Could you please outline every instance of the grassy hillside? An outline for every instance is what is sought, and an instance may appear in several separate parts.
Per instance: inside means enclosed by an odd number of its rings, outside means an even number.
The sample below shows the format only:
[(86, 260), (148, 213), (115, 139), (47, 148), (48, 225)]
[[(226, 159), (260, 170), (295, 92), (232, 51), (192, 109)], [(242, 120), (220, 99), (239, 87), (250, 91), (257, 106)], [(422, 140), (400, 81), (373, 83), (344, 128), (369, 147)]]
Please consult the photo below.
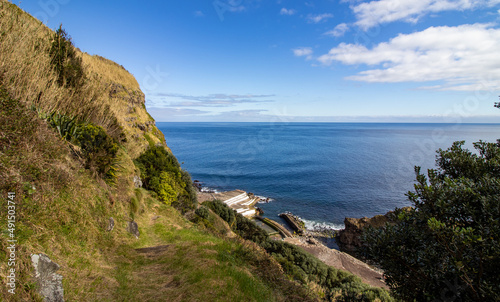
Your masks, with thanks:
[[(158, 200), (155, 193), (134, 186), (133, 177), (141, 174), (133, 161), (151, 145), (161, 144), (169, 151), (162, 134), (154, 125), (154, 121), (145, 110), (144, 97), (136, 80), (121, 66), (104, 58), (77, 52), (83, 66), (85, 81), (77, 88), (58, 84), (58, 76), (51, 61), (50, 50), (55, 33), (8, 1), (0, 1), (0, 190), (2, 194), (0, 224), (2, 228), (0, 259), (7, 259), (8, 236), (7, 225), (7, 192), (15, 192), (16, 212), (15, 237), (18, 241), (17, 260), (17, 287), (14, 296), (7, 292), (6, 284), (7, 261), (0, 261), (2, 284), (0, 291), (1, 301), (41, 301), (32, 277), (33, 273), (30, 254), (43, 252), (62, 267), (59, 272), (63, 277), (64, 294), (67, 301), (111, 301), (164, 300), (168, 296), (170, 301), (200, 300), (245, 301), (281, 300), (294, 295), (307, 299), (308, 293), (304, 288), (285, 279), (280, 266), (261, 250), (241, 240), (226, 240), (210, 234), (187, 220), (175, 209)], [(86, 123), (101, 127), (118, 144), (116, 180), (111, 185), (93, 171), (85, 168), (85, 160), (78, 145), (61, 137), (59, 129), (45, 117), (53, 113), (78, 119), (82, 125)], [(133, 219), (139, 224), (139, 239), (126, 231), (126, 224)], [(135, 249), (166, 245), (157, 251), (142, 252)], [(115, 227), (110, 233), (106, 230), (110, 216), (115, 220)]]
[[(226, 222), (209, 210), (202, 217), (194, 213), (196, 205), (188, 173), (182, 170), (166, 145), (164, 138), (145, 109), (144, 97), (135, 78), (121, 66), (102, 57), (88, 55), (71, 46), (63, 32), (54, 32), (8, 1), (0, 0), (0, 212), (1, 238), (0, 259), (8, 259), (9, 237), (12, 233), (17, 242), (15, 270), (17, 285), (14, 296), (7, 292), (6, 284), (8, 261), (0, 260), (0, 274), (2, 281), (0, 301), (42, 301), (34, 280), (30, 254), (44, 253), (61, 266), (59, 272), (63, 277), (64, 296), (67, 301), (314, 301), (324, 297), (324, 289), (313, 282), (297, 282), (292, 274), (283, 270), (283, 263), (293, 267), (293, 261), (282, 258), (278, 261), (259, 246), (232, 233)], [(16, 214), (14, 227), (7, 228), (8, 192), (15, 192)], [(138, 223), (140, 235), (136, 237), (126, 230), (130, 221)], [(139, 176), (144, 182), (145, 188), (137, 188), (134, 181)], [(115, 221), (114, 230), (108, 231), (110, 217)]]

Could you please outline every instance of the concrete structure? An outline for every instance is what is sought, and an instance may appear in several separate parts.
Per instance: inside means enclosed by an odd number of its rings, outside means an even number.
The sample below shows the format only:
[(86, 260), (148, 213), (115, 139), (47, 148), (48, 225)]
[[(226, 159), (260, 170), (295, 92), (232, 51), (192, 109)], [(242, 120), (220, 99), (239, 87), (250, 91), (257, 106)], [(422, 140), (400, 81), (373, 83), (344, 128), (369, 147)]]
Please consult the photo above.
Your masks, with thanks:
[(214, 194), (214, 196), (222, 201), (237, 212), (241, 214), (246, 217), (252, 217), (256, 215), (256, 210), (254, 205), (260, 200), (252, 194), (248, 194), (247, 192), (240, 190), (231, 191), (222, 193)]
[(218, 193), (201, 193), (204, 194), (209, 194), (211, 198), (206, 198), (209, 196), (204, 196), (203, 201), (212, 199), (216, 199), (220, 200), (236, 211), (246, 217), (254, 217), (257, 213), (256, 208), (253, 206), (261, 199), (251, 194), (241, 190), (236, 190), (232, 191)]

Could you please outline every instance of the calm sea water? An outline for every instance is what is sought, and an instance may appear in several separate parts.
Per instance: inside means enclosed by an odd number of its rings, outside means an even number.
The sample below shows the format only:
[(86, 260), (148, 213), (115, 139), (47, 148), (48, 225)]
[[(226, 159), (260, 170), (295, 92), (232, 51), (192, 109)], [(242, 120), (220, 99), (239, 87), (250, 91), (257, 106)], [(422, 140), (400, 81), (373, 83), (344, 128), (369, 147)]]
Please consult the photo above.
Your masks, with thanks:
[(424, 169), (435, 168), (436, 149), (450, 147), (453, 141), (465, 140), (467, 148), (472, 149), (472, 143), (479, 140), (494, 142), (500, 137), (500, 124), (376, 124), (354, 123), (297, 123), (283, 124), (253, 123), (158, 123), (158, 128), (164, 133), (168, 145), (186, 170), (191, 173), (192, 178), (203, 182), (207, 186), (221, 191), (239, 189), (272, 198), (272, 202), (260, 205), (267, 217), (276, 218), (279, 213), (289, 211), (303, 218), (310, 228), (320, 225), (343, 229), (344, 217), (359, 217), (383, 214), (395, 208), (410, 205), (405, 195), (415, 184), (414, 166), (418, 165)]

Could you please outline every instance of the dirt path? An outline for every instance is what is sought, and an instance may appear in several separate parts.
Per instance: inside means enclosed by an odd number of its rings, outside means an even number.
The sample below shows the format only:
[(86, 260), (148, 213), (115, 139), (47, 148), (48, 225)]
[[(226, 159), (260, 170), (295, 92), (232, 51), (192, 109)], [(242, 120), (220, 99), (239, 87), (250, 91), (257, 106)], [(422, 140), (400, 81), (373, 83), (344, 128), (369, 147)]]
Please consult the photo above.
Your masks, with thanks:
[(382, 273), (373, 269), (365, 263), (345, 253), (329, 248), (318, 242), (310, 243), (305, 237), (295, 237), (291, 238), (286, 238), (285, 241), (287, 242), (301, 247), (308, 252), (315, 256), (326, 264), (336, 268), (350, 272), (360, 277), (362, 281), (372, 286), (389, 289), (387, 285), (384, 282)]

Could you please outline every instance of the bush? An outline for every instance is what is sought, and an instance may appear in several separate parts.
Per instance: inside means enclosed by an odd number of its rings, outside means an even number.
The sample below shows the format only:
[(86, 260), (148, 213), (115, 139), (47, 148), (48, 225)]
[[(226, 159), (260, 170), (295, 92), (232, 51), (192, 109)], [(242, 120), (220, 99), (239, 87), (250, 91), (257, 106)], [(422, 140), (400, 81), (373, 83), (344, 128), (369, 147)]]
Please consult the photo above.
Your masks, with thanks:
[(208, 219), (209, 217), (209, 211), (206, 207), (202, 206), (195, 210), (195, 214), (204, 219)]
[(250, 240), (257, 243), (261, 243), (268, 239), (268, 234), (251, 220), (236, 212), (224, 203), (218, 200), (208, 201), (203, 204), (207, 205), (211, 209), (224, 220), (228, 223), (232, 230), (245, 239)]
[(161, 172), (158, 182), (157, 186), (158, 190), (159, 199), (169, 206), (172, 202), (177, 201), (177, 190), (175, 189), (177, 186), (177, 182), (175, 173), (171, 172)]
[(78, 129), (75, 136), (74, 142), (78, 144), (81, 148), (81, 152), (85, 160), (85, 167), (98, 173), (102, 177), (107, 180), (113, 181), (116, 177), (117, 165), (116, 157), (118, 150), (118, 146), (114, 140), (110, 137), (102, 127), (91, 124), (83, 124)]
[(136, 166), (140, 169), (144, 188), (151, 190), (157, 194), (159, 199), (168, 204), (170, 204), (183, 213), (188, 211), (194, 209), (197, 203), (197, 197), (195, 189), (194, 189), (188, 172), (181, 169), (177, 160), (173, 154), (167, 151), (165, 147), (161, 146), (151, 146), (135, 160)]
[(258, 244), (263, 242), (268, 239), (268, 234), (251, 220), (238, 213), (235, 214), (236, 220), (235, 227), (236, 231), (241, 237), (245, 239), (250, 240)]
[(500, 144), (480, 142), (474, 144), (476, 152), (464, 149), (462, 141), (454, 143), (448, 150), (438, 150), (437, 162), (438, 170), (429, 170), (426, 177), (416, 166), (417, 180), (414, 192), (409, 192), (407, 196), (414, 206), (410, 211), (396, 210), (397, 223), (378, 229), (369, 229), (365, 232), (364, 239), (367, 244), (365, 252), (381, 265), (385, 272), (388, 284), (396, 295), (405, 300), (439, 300), (444, 299), (460, 301), (500, 301), (500, 284), (498, 280), (500, 269)]
[(50, 114), (45, 114), (40, 111), (38, 113), (39, 117), (46, 120), (51, 126), (57, 130), (61, 137), (69, 141), (72, 141), (76, 134), (78, 129), (79, 123), (76, 117), (71, 117), (60, 113), (55, 111)]
[(48, 114), (36, 107), (32, 107), (33, 111), (37, 111), (38, 117), (46, 120), (49, 125), (56, 129), (60, 136), (71, 143), (78, 145), (81, 149), (81, 155), (85, 162), (85, 168), (89, 169), (95, 172), (101, 177), (111, 184), (115, 182), (118, 163), (117, 159), (118, 145), (115, 139), (111, 138), (107, 133), (103, 127), (95, 125), (91, 123), (85, 123), (74, 117), (60, 113), (56, 111)]
[(208, 201), (204, 203), (206, 205), (213, 211), (229, 224), (229, 225), (233, 230), (233, 226), (235, 219), (235, 211), (222, 202), (218, 200), (213, 200), (215, 201)]
[(51, 47), (49, 51), (52, 65), (58, 76), (57, 82), (61, 86), (69, 88), (79, 88), (83, 83), (85, 79), (81, 58), (77, 56), (75, 49), (70, 37), (61, 26), (57, 29), (54, 35)]
[(186, 188), (187, 196), (186, 196), (191, 204), (195, 207), (198, 205), (197, 190), (193, 184), (190, 174), (186, 171), (185, 170), (181, 170), (181, 179), (186, 185), (187, 183)]
[[(381, 301), (393, 301), (388, 292), (379, 288), (374, 288), (362, 282), (360, 278), (350, 273), (330, 267), (315, 257), (296, 246), (285, 242), (272, 240), (267, 240), (260, 245), (268, 252), (273, 255), (287, 273), (295, 279), (303, 283), (314, 282), (327, 289), (327, 296), (332, 299), (336, 296), (335, 301), (375, 301), (377, 298)], [(339, 292), (342, 295), (338, 296)]]

